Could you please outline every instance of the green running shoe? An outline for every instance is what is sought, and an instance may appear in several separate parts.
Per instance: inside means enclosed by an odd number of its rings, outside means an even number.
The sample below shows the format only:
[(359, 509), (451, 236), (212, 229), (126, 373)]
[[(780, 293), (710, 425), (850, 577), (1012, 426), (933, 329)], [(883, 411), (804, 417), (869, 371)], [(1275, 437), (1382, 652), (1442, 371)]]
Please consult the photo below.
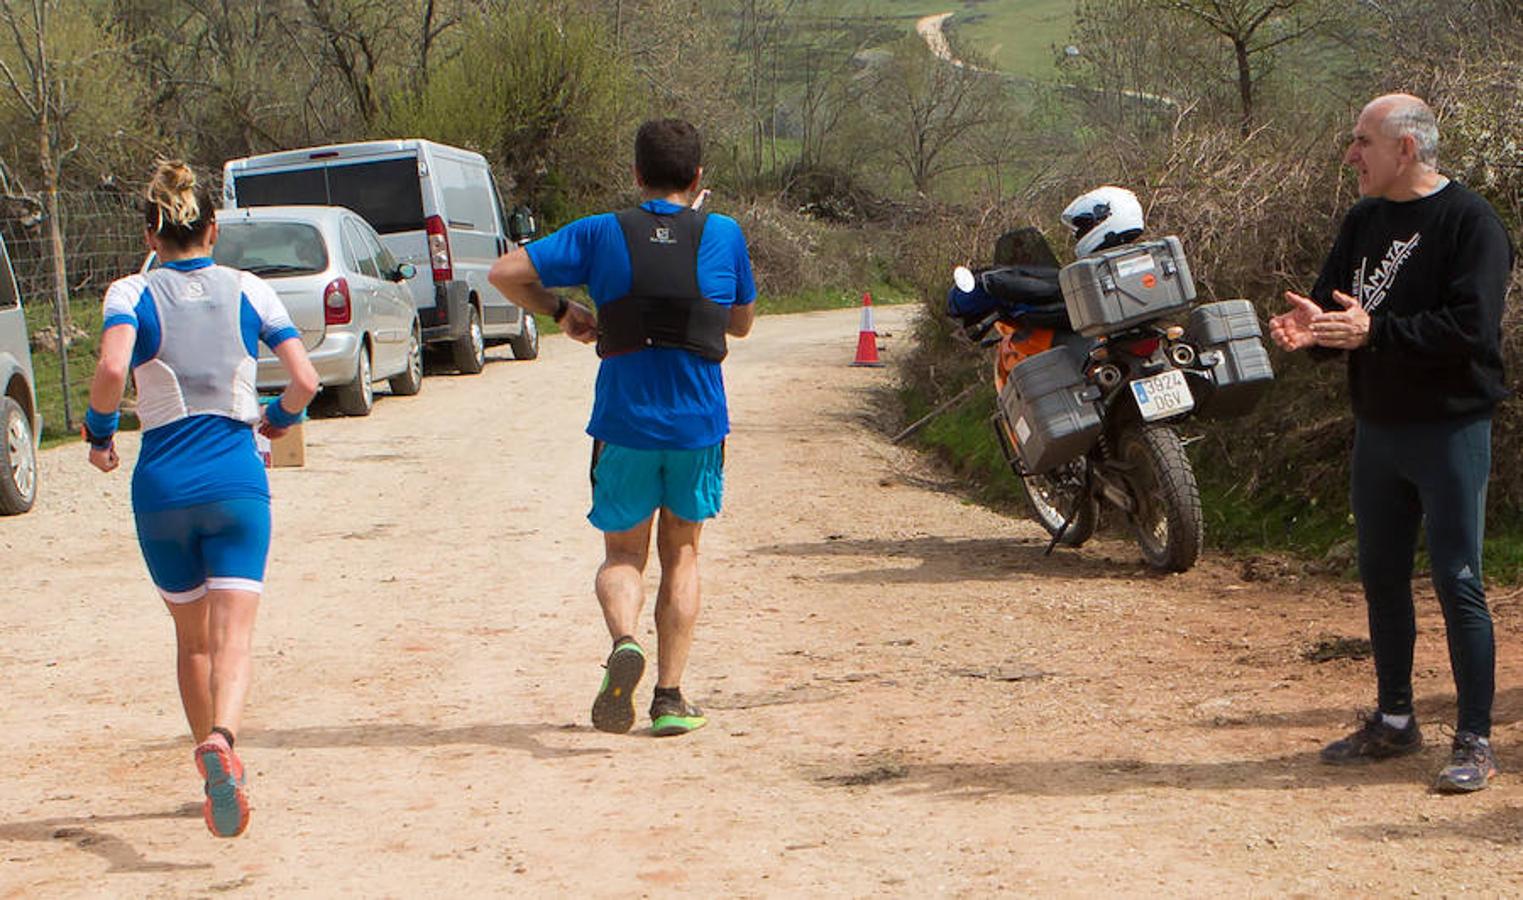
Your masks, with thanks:
[(706, 718), (698, 707), (683, 698), (672, 699), (663, 697), (655, 697), (649, 710), (652, 721), (652, 734), (657, 737), (682, 735), (702, 727), (706, 724)]
[(645, 658), (642, 648), (635, 641), (625, 641), (613, 649), (606, 663), (606, 672), (591, 711), (592, 722), (595, 728), (604, 732), (620, 734), (630, 732), (636, 717), (633, 694), (643, 674)]

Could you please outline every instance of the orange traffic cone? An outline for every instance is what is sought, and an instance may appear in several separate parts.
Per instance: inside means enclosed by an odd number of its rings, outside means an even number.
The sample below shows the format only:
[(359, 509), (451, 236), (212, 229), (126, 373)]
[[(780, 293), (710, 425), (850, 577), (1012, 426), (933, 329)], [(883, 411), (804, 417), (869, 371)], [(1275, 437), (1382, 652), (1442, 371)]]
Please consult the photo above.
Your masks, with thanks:
[(856, 356), (851, 365), (879, 367), (883, 365), (878, 355), (877, 338), (873, 318), (873, 311), (870, 293), (864, 292), (862, 300), (861, 322), (859, 330), (859, 339)]

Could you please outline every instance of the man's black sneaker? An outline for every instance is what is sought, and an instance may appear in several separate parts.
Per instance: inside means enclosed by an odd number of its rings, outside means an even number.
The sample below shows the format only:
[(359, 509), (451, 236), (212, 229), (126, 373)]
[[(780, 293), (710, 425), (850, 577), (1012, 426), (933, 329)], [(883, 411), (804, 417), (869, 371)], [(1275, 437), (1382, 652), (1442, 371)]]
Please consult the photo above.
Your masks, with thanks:
[(652, 735), (657, 736), (673, 736), (685, 734), (702, 727), (706, 724), (706, 718), (698, 707), (681, 697), (674, 698), (658, 696), (653, 699), (650, 711), (652, 722)]
[(1450, 763), (1439, 774), (1434, 789), (1444, 793), (1467, 793), (1481, 790), (1487, 787), (1490, 779), (1500, 774), (1494, 751), (1488, 740), (1472, 732), (1460, 731), (1453, 739)]
[(1392, 758), (1417, 753), (1422, 748), (1422, 738), (1415, 717), (1410, 718), (1405, 728), (1397, 728), (1385, 722), (1380, 712), (1376, 710), (1363, 717), (1361, 727), (1347, 736), (1329, 744), (1321, 751), (1320, 758), (1326, 764), (1344, 764)]
[(606, 671), (591, 711), (592, 722), (595, 728), (604, 732), (622, 734), (632, 729), (636, 716), (633, 693), (643, 674), (645, 658), (642, 648), (631, 639), (615, 647), (606, 661)]

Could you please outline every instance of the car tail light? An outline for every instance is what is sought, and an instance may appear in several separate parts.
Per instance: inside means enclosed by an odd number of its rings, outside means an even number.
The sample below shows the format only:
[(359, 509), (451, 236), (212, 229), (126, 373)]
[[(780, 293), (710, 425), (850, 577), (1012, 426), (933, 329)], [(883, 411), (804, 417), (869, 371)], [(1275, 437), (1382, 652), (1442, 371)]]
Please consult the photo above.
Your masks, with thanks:
[(443, 220), (437, 216), (431, 216), (426, 219), (426, 229), (430, 262), (434, 281), (441, 282), (453, 280), (452, 263), (448, 238)]
[(325, 288), (323, 294), (323, 301), (325, 324), (329, 325), (346, 324), (350, 322), (352, 311), (350, 290), (346, 280), (341, 277), (333, 280)]

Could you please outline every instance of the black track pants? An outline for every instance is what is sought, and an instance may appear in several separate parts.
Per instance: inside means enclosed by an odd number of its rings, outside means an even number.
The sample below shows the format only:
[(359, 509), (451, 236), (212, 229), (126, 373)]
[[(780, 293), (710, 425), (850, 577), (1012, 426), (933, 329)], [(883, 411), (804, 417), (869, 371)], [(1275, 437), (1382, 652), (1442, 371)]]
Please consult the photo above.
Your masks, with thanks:
[(1416, 631), (1411, 582), (1418, 529), (1422, 527), (1432, 563), (1432, 580), (1442, 608), (1458, 702), (1457, 729), (1489, 736), (1494, 688), (1495, 654), (1492, 621), (1485, 599), (1481, 568), (1486, 488), (1489, 475), (1491, 420), (1487, 418), (1471, 421), (1391, 425), (1357, 422), (1352, 465), (1352, 505), (1357, 525), (1358, 563), (1366, 600), (1379, 689), (1379, 709), (1388, 714), (1404, 714), (1412, 712), (1412, 667)]

